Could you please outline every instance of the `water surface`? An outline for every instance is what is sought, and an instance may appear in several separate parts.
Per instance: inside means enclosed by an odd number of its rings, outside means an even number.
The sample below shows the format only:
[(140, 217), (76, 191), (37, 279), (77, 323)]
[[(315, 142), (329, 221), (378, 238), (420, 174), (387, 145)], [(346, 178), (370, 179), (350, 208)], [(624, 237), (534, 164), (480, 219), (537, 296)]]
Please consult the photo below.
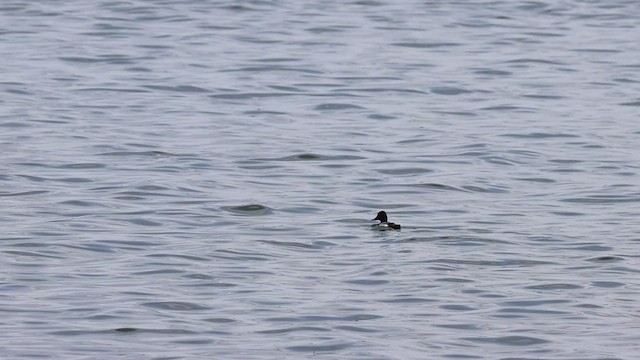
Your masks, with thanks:
[[(291, 1), (162, 1), (32, 2), (17, 0), (0, 6), (0, 92), (0, 223), (4, 229), (0, 238), (0, 348), (7, 359), (426, 359), (634, 359), (639, 352), (640, 160), (640, 55), (637, 44), (639, 9), (636, 2), (366, 1), (304, 3)], [(379, 209), (403, 226), (401, 232), (373, 232), (368, 225)]]

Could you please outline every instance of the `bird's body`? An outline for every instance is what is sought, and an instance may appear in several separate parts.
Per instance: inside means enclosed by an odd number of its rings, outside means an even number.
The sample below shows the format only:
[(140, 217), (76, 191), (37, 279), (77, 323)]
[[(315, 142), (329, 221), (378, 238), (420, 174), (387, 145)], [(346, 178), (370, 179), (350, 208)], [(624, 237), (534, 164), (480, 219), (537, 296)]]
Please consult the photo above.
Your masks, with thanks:
[(372, 219), (372, 221), (377, 220), (381, 221), (379, 222), (381, 223), (372, 225), (372, 229), (380, 231), (395, 230), (399, 230), (401, 229), (401, 225), (396, 223), (388, 222), (388, 218), (386, 213), (385, 211), (381, 211), (377, 214), (376, 218)]

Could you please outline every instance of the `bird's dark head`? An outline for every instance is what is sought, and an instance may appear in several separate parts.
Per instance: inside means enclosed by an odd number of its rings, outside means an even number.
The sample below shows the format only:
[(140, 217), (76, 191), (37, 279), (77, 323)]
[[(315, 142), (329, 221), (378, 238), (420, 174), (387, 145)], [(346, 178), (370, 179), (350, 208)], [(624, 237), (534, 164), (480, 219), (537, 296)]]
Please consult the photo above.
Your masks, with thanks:
[(377, 220), (378, 220), (382, 222), (387, 222), (388, 220), (388, 219), (387, 215), (385, 211), (381, 211), (377, 214), (376, 218), (372, 219), (372, 221)]

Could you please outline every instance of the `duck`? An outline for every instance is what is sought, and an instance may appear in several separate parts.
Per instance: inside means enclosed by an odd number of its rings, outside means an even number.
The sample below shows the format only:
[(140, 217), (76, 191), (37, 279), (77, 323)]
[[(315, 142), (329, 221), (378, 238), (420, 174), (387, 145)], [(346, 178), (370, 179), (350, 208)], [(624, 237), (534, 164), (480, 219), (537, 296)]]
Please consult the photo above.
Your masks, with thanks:
[(401, 229), (401, 225), (396, 223), (388, 222), (387, 212), (383, 211), (379, 211), (376, 217), (370, 221), (380, 220), (380, 224), (375, 224), (371, 226), (375, 230), (383, 231), (390, 230), (399, 230)]

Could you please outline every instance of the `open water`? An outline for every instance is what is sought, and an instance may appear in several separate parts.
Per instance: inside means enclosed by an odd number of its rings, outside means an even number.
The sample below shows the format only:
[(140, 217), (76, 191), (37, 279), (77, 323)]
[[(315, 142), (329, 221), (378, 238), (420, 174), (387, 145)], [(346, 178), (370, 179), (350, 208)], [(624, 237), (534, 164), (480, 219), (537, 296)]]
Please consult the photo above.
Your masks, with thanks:
[[(194, 0), (46, 1), (10, 0), (0, 6), (0, 359), (579, 359), (639, 359), (640, 349), (640, 5), (636, 0), (488, 1), (286, 1), (198, 1)], [(371, 232), (369, 220), (381, 209), (404, 228), (398, 232)]]

